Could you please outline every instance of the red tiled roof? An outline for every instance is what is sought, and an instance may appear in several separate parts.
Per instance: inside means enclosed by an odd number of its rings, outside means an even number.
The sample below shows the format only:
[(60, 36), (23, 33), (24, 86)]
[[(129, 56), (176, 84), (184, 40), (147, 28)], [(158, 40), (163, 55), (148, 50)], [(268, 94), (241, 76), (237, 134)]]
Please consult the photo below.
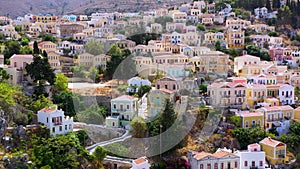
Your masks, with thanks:
[(133, 160), (134, 163), (138, 165), (144, 163), (148, 161), (143, 157), (142, 157), (140, 158), (139, 158), (135, 160)]
[(166, 93), (171, 94), (175, 91), (172, 91), (168, 89), (162, 88), (163, 89), (158, 89)]
[(260, 141), (260, 144), (264, 144), (270, 146), (275, 147), (279, 145), (280, 146), (284, 146), (285, 144), (281, 142), (268, 137), (269, 138), (266, 138)]
[(39, 111), (39, 112), (50, 113), (54, 112), (56, 109), (51, 107), (49, 108), (44, 108)]

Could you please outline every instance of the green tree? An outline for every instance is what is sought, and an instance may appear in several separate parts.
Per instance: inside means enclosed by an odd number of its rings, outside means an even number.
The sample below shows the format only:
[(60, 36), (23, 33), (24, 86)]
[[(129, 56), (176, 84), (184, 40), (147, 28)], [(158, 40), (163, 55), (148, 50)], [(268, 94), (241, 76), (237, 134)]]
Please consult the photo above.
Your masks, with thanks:
[(49, 34), (43, 34), (45, 35), (41, 35), (42, 41), (50, 41), (54, 43), (57, 42), (57, 39)]
[(241, 149), (246, 149), (249, 144), (256, 143), (265, 138), (266, 137), (270, 137), (274, 139), (276, 138), (275, 135), (264, 131), (265, 130), (259, 127), (254, 127), (249, 129), (243, 128), (238, 128), (234, 130), (232, 130), (232, 136), (236, 138), (239, 142), (241, 147)]
[(236, 127), (241, 127), (242, 121), (242, 120), (240, 116), (235, 116), (237, 115), (233, 116), (230, 118), (231, 123), (235, 124)]
[(284, 134), (278, 139), (283, 142), (287, 145), (289, 150), (292, 151), (294, 151), (299, 145), (299, 136), (293, 133), (291, 134)]
[(78, 168), (82, 165), (83, 166), (87, 166), (89, 161), (91, 163), (93, 158), (89, 155), (88, 151), (83, 148), (80, 144), (78, 139), (74, 133), (69, 133), (65, 135), (58, 135), (54, 137), (45, 138), (41, 137), (34, 137), (30, 144), (32, 148), (31, 159), (38, 169), (39, 168), (44, 167), (48, 165), (52, 168)]
[(290, 129), (290, 131), (295, 134), (299, 136), (300, 136), (300, 123), (295, 121), (291, 124)]
[(205, 84), (200, 84), (199, 87), (199, 91), (200, 89), (201, 93), (206, 93), (207, 91), (207, 85)]
[(46, 108), (50, 107), (54, 105), (52, 101), (48, 98), (44, 96), (39, 96), (37, 100), (33, 102), (32, 103), (29, 107), (29, 109), (36, 113), (38, 111), (44, 108)]
[(101, 106), (96, 105), (98, 104), (94, 104), (92, 105), (86, 109), (79, 111), (76, 116), (77, 116), (78, 121), (83, 122), (89, 124), (103, 124), (106, 116), (107, 112), (106, 108), (105, 108)]
[(37, 41), (34, 41), (33, 46), (33, 53), (35, 54), (39, 54), (40, 52), (40, 50), (39, 50)]
[(138, 93), (139, 97), (141, 97), (145, 94), (149, 92), (152, 88), (153, 87), (149, 86), (142, 85), (142, 86), (138, 88)]
[(162, 25), (163, 29), (164, 28), (166, 27), (166, 23), (171, 22), (173, 22), (173, 19), (169, 16), (162, 16), (154, 19), (156, 20), (154, 22)]
[(5, 70), (2, 68), (0, 68), (0, 83), (6, 81), (8, 78), (9, 80), (9, 75), (6, 70)]
[(20, 50), (20, 54), (33, 54), (33, 50), (28, 46), (23, 46)]
[(20, 25), (16, 25), (15, 27), (15, 31), (20, 32), (22, 31), (22, 26)]
[(68, 78), (61, 73), (57, 73), (59, 74), (56, 74), (56, 77), (54, 85), (54, 89), (58, 91), (66, 91), (68, 87)]
[(131, 121), (130, 126), (131, 127), (130, 132), (133, 136), (133, 137), (138, 138), (143, 138), (145, 135), (146, 130), (147, 132), (147, 125), (144, 119), (140, 117), (136, 117)]
[(6, 41), (4, 42), (5, 48), (5, 49), (3, 53), (6, 60), (10, 58), (12, 55), (16, 54), (20, 54), (20, 51), (21, 47), (19, 43), (17, 42), (19, 41), (8, 40), (10, 41)]
[(98, 69), (92, 66), (92, 67), (89, 68), (89, 78), (95, 82), (98, 82), (99, 80), (98, 78), (99, 76), (98, 77), (99, 73)]
[(101, 167), (103, 163), (103, 161), (107, 154), (107, 151), (103, 148), (100, 146), (98, 146), (93, 153), (93, 154), (95, 157), (96, 162), (98, 167)]
[(166, 102), (165, 107), (163, 111), (160, 116), (160, 121), (162, 126), (162, 130), (165, 131), (172, 126), (175, 121), (177, 117), (177, 115), (174, 110), (173, 105), (169, 99), (166, 99)]
[(82, 146), (86, 146), (86, 140), (90, 139), (89, 138), (88, 131), (85, 129), (81, 130), (80, 129), (77, 133), (76, 131), (76, 135), (79, 140), (79, 141)]
[(53, 85), (55, 81), (55, 76), (54, 71), (51, 67), (48, 61), (48, 59), (47, 57), (43, 57), (39, 55), (35, 55), (32, 63), (26, 66), (26, 71), (29, 76), (35, 81), (33, 82), (40, 82), (38, 83), (42, 85), (46, 82), (49, 82), (51, 86), (52, 85)]
[(103, 44), (102, 44), (99, 42), (95, 40), (92, 40), (85, 44), (85, 48), (87, 52), (93, 55), (97, 55), (105, 53), (104, 52), (104, 48)]
[(197, 24), (197, 30), (200, 31), (205, 31), (206, 29), (206, 27), (202, 24)]
[(122, 61), (131, 55), (131, 52), (127, 50), (122, 51), (118, 46), (114, 44), (114, 45), (111, 46), (108, 52), (108, 53), (111, 57), (111, 60), (107, 62), (107, 67), (105, 71), (105, 77), (108, 79), (112, 79), (113, 76), (116, 70), (120, 65)]
[(76, 77), (86, 77), (86, 75), (85, 66), (81, 64), (80, 65), (71, 67), (71, 71), (73, 72), (73, 76)]
[(268, 32), (268, 35), (272, 37), (278, 37), (278, 35), (279, 37), (278, 32), (274, 32), (270, 31), (272, 32)]
[(81, 111), (83, 108), (84, 103), (82, 100), (82, 96), (79, 95), (79, 94), (68, 91), (62, 91), (57, 94), (55, 94), (53, 101), (54, 103), (58, 105), (58, 107), (62, 109), (65, 113), (66, 116), (74, 117), (76, 114), (76, 112)]
[(20, 38), (19, 40), (22, 46), (28, 46), (28, 45), (30, 41), (28, 38), (24, 37)]

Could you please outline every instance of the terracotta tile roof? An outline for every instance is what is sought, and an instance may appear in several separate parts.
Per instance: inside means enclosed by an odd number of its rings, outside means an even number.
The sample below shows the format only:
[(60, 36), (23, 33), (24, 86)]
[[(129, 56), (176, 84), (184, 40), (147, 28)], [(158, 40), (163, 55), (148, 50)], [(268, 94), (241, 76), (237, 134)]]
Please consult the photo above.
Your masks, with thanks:
[(233, 154), (232, 153), (225, 151), (222, 150), (213, 154), (212, 155), (212, 156), (217, 158), (221, 158), (229, 154)]
[(197, 153), (199, 152), (194, 152), (195, 154), (194, 158), (197, 160), (203, 159), (203, 158), (208, 156), (212, 156), (212, 154), (211, 153), (203, 152)]
[(247, 146), (251, 147), (254, 147), (261, 146), (257, 143), (254, 143)]
[(40, 110), (39, 111), (39, 112), (50, 113), (54, 112), (56, 109), (51, 107), (49, 108), (44, 108)]
[(133, 160), (134, 163), (138, 165), (139, 165), (148, 161), (143, 157), (142, 157), (140, 158), (139, 158), (135, 160)]
[(260, 141), (260, 142), (258, 143), (263, 144), (274, 147), (279, 146), (284, 146), (285, 144), (281, 142), (268, 137), (269, 138), (266, 138)]
[(168, 89), (162, 88), (163, 89), (158, 89), (166, 93), (171, 94), (175, 91), (172, 91)]

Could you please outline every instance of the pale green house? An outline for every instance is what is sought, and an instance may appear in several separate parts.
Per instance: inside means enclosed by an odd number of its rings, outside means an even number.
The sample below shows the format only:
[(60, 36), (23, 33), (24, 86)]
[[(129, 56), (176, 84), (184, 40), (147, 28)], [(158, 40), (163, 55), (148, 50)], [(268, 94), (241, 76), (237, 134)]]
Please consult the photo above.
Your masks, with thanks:
[(130, 125), (129, 124), (136, 115), (137, 117), (138, 109), (138, 98), (136, 98), (132, 96), (127, 95), (123, 95), (121, 96), (111, 100), (111, 116), (108, 116), (106, 119), (106, 125), (112, 127), (122, 127), (128, 125)]

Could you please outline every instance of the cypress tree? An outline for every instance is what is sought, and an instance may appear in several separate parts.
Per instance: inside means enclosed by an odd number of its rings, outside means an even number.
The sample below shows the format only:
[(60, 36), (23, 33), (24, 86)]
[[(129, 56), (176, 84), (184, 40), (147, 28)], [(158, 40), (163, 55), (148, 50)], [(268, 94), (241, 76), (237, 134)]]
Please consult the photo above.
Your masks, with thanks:
[(35, 54), (39, 54), (40, 53), (39, 50), (38, 45), (36, 41), (34, 41), (33, 48), (33, 53)]

